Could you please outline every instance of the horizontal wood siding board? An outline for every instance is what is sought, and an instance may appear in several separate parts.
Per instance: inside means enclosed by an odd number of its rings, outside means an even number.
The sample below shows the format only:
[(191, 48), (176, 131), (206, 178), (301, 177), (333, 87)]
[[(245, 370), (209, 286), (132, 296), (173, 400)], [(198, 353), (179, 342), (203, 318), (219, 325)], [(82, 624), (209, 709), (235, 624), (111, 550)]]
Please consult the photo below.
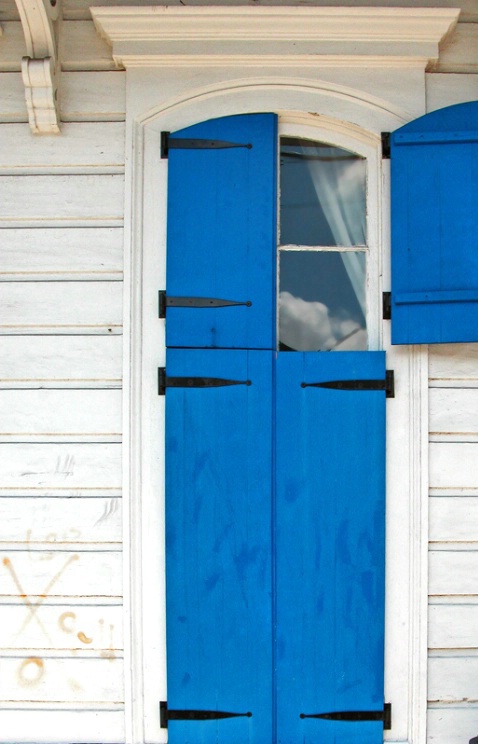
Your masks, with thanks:
[(457, 702), (478, 701), (478, 657), (474, 656), (469, 657), (463, 656), (430, 656), (428, 662), (428, 701), (442, 701)]
[(57, 549), (59, 545), (65, 548), (70, 544), (95, 546), (102, 542), (104, 548), (110, 547), (117, 549), (122, 537), (121, 526), (122, 503), (120, 498), (99, 498), (95, 499), (71, 498), (60, 498), (12, 497), (0, 499), (0, 519), (2, 530), (0, 543), (16, 543), (19, 548), (23, 547), (46, 552)]
[(429, 502), (429, 537), (430, 541), (455, 542), (466, 541), (473, 542), (477, 539), (476, 525), (478, 521), (478, 496), (445, 496), (441, 497), (430, 497)]
[(2, 626), (0, 630), (0, 653), (3, 657), (24, 654), (31, 657), (33, 650), (42, 650), (42, 656), (47, 657), (51, 651), (66, 652), (75, 652), (75, 656), (109, 658), (121, 656), (123, 651), (122, 606), (77, 606), (71, 605), (39, 606), (34, 620), (29, 609), (22, 605), (2, 606)]
[(455, 649), (478, 648), (478, 639), (476, 631), (478, 624), (478, 604), (470, 605), (463, 604), (459, 605), (431, 604), (429, 608), (428, 625), (428, 647), (434, 649)]
[(478, 434), (478, 418), (476, 414), (478, 407), (478, 389), (451, 389), (431, 388), (429, 392), (429, 405), (430, 415), (429, 419), (430, 433), (435, 434)]
[(54, 282), (12, 282), (3, 284), (0, 294), (0, 334), (34, 333), (39, 334), (107, 334), (121, 333), (122, 325), (122, 284), (118, 282)]
[[(34, 702), (82, 703), (99, 701), (120, 703), (124, 700), (123, 677), (123, 662), (115, 657), (92, 659), (69, 658), (65, 659), (39, 657), (34, 655), (27, 658), (2, 658), (2, 673), (0, 677), (0, 700), (12, 702), (28, 700)], [(74, 732), (70, 731), (69, 739), (74, 739)]]
[(120, 175), (106, 175), (66, 176), (62, 175), (48, 176), (41, 175), (17, 177), (11, 176), (0, 176), (0, 190), (3, 196), (0, 205), (0, 227), (35, 226), (59, 226), (63, 224), (100, 226), (121, 225), (123, 218), (123, 199), (124, 177)]
[(466, 744), (474, 736), (478, 735), (478, 707), (472, 704), (461, 707), (451, 704), (447, 705), (439, 705), (429, 708), (427, 718), (427, 727), (428, 741), (432, 744)]
[(433, 550), (429, 551), (429, 595), (473, 595), (478, 594), (478, 550)]
[(0, 441), (26, 442), (39, 440), (48, 441), (92, 441), (118, 441), (121, 437), (121, 405), (122, 395), (120, 390), (0, 390), (0, 406), (2, 413), (0, 420)]
[[(101, 597), (122, 597), (122, 557), (120, 551), (77, 552), (73, 551), (52, 552), (47, 550), (42, 554), (37, 551), (34, 555), (28, 550), (6, 551), (0, 550), (0, 595), (9, 598), (11, 604), (25, 605), (25, 615), (30, 614), (23, 595), (28, 595), (29, 599), (40, 607), (45, 597), (55, 598), (68, 596), (74, 599), (86, 596), (97, 598), (97, 603), (101, 605)], [(35, 622), (33, 618), (27, 622)]]
[[(464, 102), (476, 101), (478, 98), (478, 74), (455, 74), (447, 73), (443, 74), (431, 73), (426, 74), (426, 86), (427, 112), (429, 112), (448, 106)], [(431, 352), (435, 351), (436, 347), (430, 347)], [(457, 346), (465, 346), (462, 344), (457, 344)], [(448, 349), (450, 345), (446, 345)]]
[[(78, 744), (116, 744), (125, 740), (124, 714), (122, 705), (109, 706), (97, 704), (96, 711), (91, 703), (87, 706), (77, 706), (77, 710), (55, 708), (51, 704), (49, 710), (34, 709), (34, 704), (17, 704), (15, 709), (7, 709), (6, 705), (0, 703), (2, 722), (2, 734), (6, 740), (18, 744), (32, 744), (31, 732), (41, 732), (42, 738), (50, 744), (63, 744), (73, 738), (70, 733), (74, 732), (74, 741)], [(19, 727), (19, 714), (23, 726)]]
[(2, 231), (0, 235), (0, 281), (13, 279), (38, 281), (45, 279), (65, 278), (82, 280), (108, 278), (121, 279), (123, 266), (123, 228), (15, 228)]
[[(90, 122), (101, 121), (125, 121), (125, 86), (126, 80), (124, 71), (109, 71), (107, 72), (64, 72), (61, 76), (61, 91), (60, 100), (61, 120), (65, 122), (86, 121)], [(2, 83), (0, 87), (0, 122), (24, 122), (28, 121), (25, 99), (25, 92), (21, 74), (16, 72), (2, 73)]]
[(429, 483), (432, 488), (472, 488), (478, 486), (478, 443), (449, 443), (435, 442), (430, 444), (429, 451)]
[[(478, 344), (437, 344), (429, 346), (429, 376), (430, 380), (447, 382), (449, 380), (478, 380)], [(478, 74), (475, 81), (476, 83), (476, 90), (475, 97), (478, 97)]]
[(124, 123), (118, 122), (86, 123), (63, 123), (60, 137), (31, 137), (22, 124), (5, 124), (1, 127), (0, 146), (0, 175), (57, 174), (120, 174), (124, 172)]
[(4, 444), (0, 446), (0, 495), (13, 497), (18, 496), (37, 496), (41, 498), (46, 496), (65, 497), (118, 497), (121, 493), (121, 444), (64, 443), (58, 444)]
[[(64, 17), (68, 19), (90, 19), (89, 8), (98, 5), (114, 5), (120, 6), (133, 4), (131, 0), (80, 0), (63, 0), (64, 10)], [(462, 8), (462, 19), (471, 21), (478, 20), (478, 11), (474, 0), (420, 0), (419, 7), (451, 7)], [(344, 0), (271, 0), (259, 0), (254, 4), (261, 5), (283, 5), (318, 6), (342, 6), (346, 4), (354, 5), (353, 1), (344, 4)], [(371, 7), (383, 6), (392, 7), (416, 7), (416, 0), (367, 0), (361, 0), (360, 5)], [(179, 8), (185, 0), (158, 0), (154, 5), (167, 5)], [(232, 6), (250, 5), (250, 0), (222, 0), (221, 5)], [(188, 6), (199, 6), (204, 5), (204, 0), (188, 0)], [(151, 0), (135, 0), (134, 5), (139, 6), (151, 5)]]
[(116, 336), (0, 336), (0, 388), (51, 387), (89, 387), (102, 388), (121, 387), (122, 367), (122, 337)]

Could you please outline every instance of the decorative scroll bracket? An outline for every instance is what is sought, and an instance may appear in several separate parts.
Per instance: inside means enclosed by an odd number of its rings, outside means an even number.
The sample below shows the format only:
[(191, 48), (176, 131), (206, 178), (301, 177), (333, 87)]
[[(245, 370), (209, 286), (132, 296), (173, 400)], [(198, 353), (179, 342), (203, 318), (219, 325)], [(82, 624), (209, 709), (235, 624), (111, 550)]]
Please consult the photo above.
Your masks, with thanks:
[(57, 46), (55, 32), (55, 24), (59, 15), (59, 0), (15, 0), (21, 19), (28, 54), (22, 60), (22, 76), (25, 89), (25, 95), (30, 126), (33, 133), (51, 134), (60, 132), (58, 106), (58, 82), (59, 64), (57, 54)]

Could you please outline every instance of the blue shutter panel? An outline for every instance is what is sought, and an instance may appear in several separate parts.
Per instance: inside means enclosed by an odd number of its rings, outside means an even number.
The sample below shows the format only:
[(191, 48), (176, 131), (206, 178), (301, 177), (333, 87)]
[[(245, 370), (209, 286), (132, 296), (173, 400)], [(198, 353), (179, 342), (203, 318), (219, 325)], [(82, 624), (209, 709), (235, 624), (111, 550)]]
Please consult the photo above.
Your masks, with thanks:
[(272, 352), (225, 350), (173, 350), (167, 352), (167, 376), (202, 376), (251, 381), (250, 385), (234, 385), (216, 388), (166, 388), (166, 524), (168, 710), (213, 710), (237, 713), (252, 713), (252, 716), (208, 721), (169, 721), (170, 744), (240, 744), (263, 744), (271, 741), (272, 697), (271, 450)]
[(168, 159), (167, 295), (216, 298), (251, 304), (211, 308), (167, 307), (167, 347), (246, 348), (274, 349), (275, 327), (276, 171), (277, 116), (270, 114), (234, 116), (205, 122), (172, 134), (175, 139), (188, 138), (225, 141), (244, 146), (219, 149), (170, 149)]
[(478, 218), (478, 102), (456, 105), (430, 113), (410, 123), (393, 133), (391, 139), (392, 206), (392, 343), (478, 342), (478, 252), (477, 248)]
[(383, 352), (344, 352), (335, 354), (299, 353), (279, 354), (277, 364), (277, 504), (276, 508), (277, 642), (277, 678), (278, 742), (300, 742), (304, 744), (378, 744), (383, 741), (383, 723), (379, 721), (348, 722), (299, 717), (305, 715), (343, 711), (383, 711), (384, 639), (385, 494), (385, 391), (354, 391), (301, 387), (301, 383), (349, 379), (385, 379), (385, 361)]

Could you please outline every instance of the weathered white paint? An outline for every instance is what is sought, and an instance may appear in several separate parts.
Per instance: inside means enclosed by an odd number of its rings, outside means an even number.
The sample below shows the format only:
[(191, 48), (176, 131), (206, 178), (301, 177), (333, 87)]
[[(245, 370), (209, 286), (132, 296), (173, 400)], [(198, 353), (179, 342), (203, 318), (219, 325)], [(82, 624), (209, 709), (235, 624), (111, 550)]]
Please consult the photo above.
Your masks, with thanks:
[[(436, 344), (429, 347), (429, 369), (430, 385), (446, 386), (457, 381), (462, 384), (470, 380), (474, 380), (478, 382), (478, 344)], [(476, 93), (478, 98), (478, 76), (473, 77), (477, 87)], [(469, 76), (461, 76), (467, 78)]]
[(0, 176), (0, 189), (3, 195), (0, 204), (0, 227), (60, 226), (65, 225), (80, 226), (84, 223), (88, 223), (92, 226), (121, 226), (123, 218), (123, 190), (124, 180), (122, 175), (108, 175), (64, 176), (60, 175), (42, 176), (25, 176), (20, 179), (13, 176)]
[(460, 23), (453, 33), (448, 37), (441, 47), (438, 64), (435, 68), (437, 72), (472, 73), (478, 72), (478, 27), (476, 23)]
[(450, 439), (454, 441), (472, 441), (477, 439), (478, 433), (478, 388), (430, 388), (430, 433), (435, 441), (446, 441)]
[(14, 496), (85, 497), (116, 497), (121, 495), (121, 444), (87, 443), (71, 442), (67, 443), (20, 443), (0, 443), (0, 495), (8, 497)]
[(470, 649), (478, 647), (478, 642), (476, 630), (478, 623), (478, 604), (466, 604), (466, 598), (461, 598), (461, 604), (431, 604), (429, 608), (429, 648), (434, 649)]
[[(125, 736), (123, 705), (116, 705), (112, 711), (98, 704), (94, 711), (94, 704), (84, 705), (77, 704), (77, 710), (70, 710), (66, 704), (63, 711), (58, 703), (56, 708), (43, 704), (44, 711), (41, 705), (23, 704), (19, 701), (13, 710), (3, 709), (1, 713), (2, 721), (2, 736), (5, 741), (21, 744), (37, 744), (39, 731), (44, 741), (54, 744), (64, 744), (66, 739), (65, 732), (74, 732), (76, 744), (117, 744), (123, 741)], [(20, 719), (23, 726), (18, 725)]]
[(94, 173), (103, 174), (116, 174), (124, 172), (124, 123), (70, 123), (62, 126), (62, 134), (61, 138), (47, 137), (26, 139), (23, 135), (23, 124), (7, 124), (2, 127), (2, 136), (0, 140), (0, 175), (57, 174), (73, 173), (80, 174)]
[[(477, 537), (476, 526), (478, 522), (478, 494), (477, 481), (474, 480), (474, 496), (443, 496), (430, 498), (430, 541), (460, 541), (475, 542)], [(475, 463), (478, 452), (474, 451), (474, 455)], [(464, 445), (451, 445), (459, 448)], [(477, 448), (476, 444), (468, 446)]]
[(455, 442), (450, 443), (440, 442), (431, 442), (430, 447), (430, 484), (433, 494), (437, 495), (445, 490), (447, 494), (458, 488), (456, 492), (460, 494), (463, 490), (478, 493), (478, 447), (477, 443)]
[(121, 312), (122, 288), (120, 282), (63, 282), (53, 281), (51, 282), (10, 282), (2, 284), (0, 295), (0, 334), (47, 334), (51, 333), (98, 334), (110, 335), (121, 332), (122, 313)]
[(0, 390), (0, 397), (2, 413), (0, 420), (0, 442), (70, 441), (109, 442), (121, 441), (121, 391), (117, 390), (46, 390)]
[(471, 701), (478, 702), (478, 652), (474, 656), (466, 657), (458, 652), (437, 652), (432, 653), (429, 660), (429, 701), (449, 701), (466, 702)]
[(438, 74), (434, 73), (426, 75), (427, 107), (427, 111), (432, 111), (447, 106), (465, 102), (478, 100), (478, 74)]
[(460, 544), (452, 543), (450, 548), (444, 543), (444, 550), (431, 549), (429, 555), (429, 589), (430, 595), (473, 595), (477, 594), (478, 551), (476, 543), (469, 544), (471, 549), (462, 549)]
[(474, 736), (478, 735), (478, 706), (474, 703), (458, 705), (460, 704), (435, 704), (431, 706), (428, 712), (428, 733), (427, 740), (429, 744), (466, 744)]
[(0, 336), (0, 388), (16, 388), (75, 387), (116, 388), (121, 387), (122, 369), (122, 338), (118, 336), (69, 336)]
[(46, 228), (24, 228), (3, 230), (1, 234), (0, 247), (0, 281), (7, 281), (13, 279), (24, 281), (35, 281), (61, 279), (94, 280), (103, 279), (121, 279), (123, 260), (123, 228), (67, 228), (57, 227), (52, 229)]
[[(62, 652), (63, 658), (71, 651), (76, 658), (96, 656), (102, 658), (121, 657), (123, 652), (122, 639), (122, 606), (91, 606), (73, 605), (39, 606), (35, 619), (24, 625), (30, 611), (21, 603), (16, 605), (7, 605), (2, 607), (2, 627), (0, 633), (0, 656), (13, 656), (12, 651), (16, 651), (23, 656), (29, 650), (43, 651), (42, 656), (50, 658), (53, 651)], [(49, 661), (45, 661), (45, 665), (49, 666)]]
[(4, 548), (4, 543), (17, 544), (24, 542), (31, 548), (37, 550), (56, 550), (71, 546), (78, 550), (84, 548), (89, 549), (100, 543), (104, 543), (115, 549), (121, 549), (121, 516), (122, 506), (121, 499), (102, 497), (95, 498), (75, 497), (66, 498), (30, 497), (12, 497), (0, 499), (0, 519), (3, 526), (0, 542)]
[[(7, 597), (15, 604), (26, 604), (21, 595), (26, 594), (40, 609), (44, 600), (44, 595), (52, 599), (66, 596), (75, 597), (95, 597), (98, 604), (102, 604), (102, 597), (121, 598), (121, 552), (106, 549), (98, 552), (55, 551), (33, 552), (26, 547), (22, 549), (4, 551), (0, 551), (0, 595)], [(25, 605), (25, 615), (28, 619), (32, 614), (31, 610)], [(32, 616), (27, 622), (35, 622)]]

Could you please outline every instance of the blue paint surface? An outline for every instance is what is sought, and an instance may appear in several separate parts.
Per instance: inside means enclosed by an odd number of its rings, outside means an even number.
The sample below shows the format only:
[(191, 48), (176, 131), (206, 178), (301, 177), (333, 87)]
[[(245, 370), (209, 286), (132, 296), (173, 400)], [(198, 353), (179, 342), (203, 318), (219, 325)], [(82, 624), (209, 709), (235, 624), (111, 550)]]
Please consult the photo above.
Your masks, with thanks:
[(478, 256), (476, 236), (478, 231), (478, 102), (456, 105), (433, 112), (414, 121), (393, 133), (391, 140), (392, 214), (392, 343), (407, 343), (471, 342), (478, 340)]

